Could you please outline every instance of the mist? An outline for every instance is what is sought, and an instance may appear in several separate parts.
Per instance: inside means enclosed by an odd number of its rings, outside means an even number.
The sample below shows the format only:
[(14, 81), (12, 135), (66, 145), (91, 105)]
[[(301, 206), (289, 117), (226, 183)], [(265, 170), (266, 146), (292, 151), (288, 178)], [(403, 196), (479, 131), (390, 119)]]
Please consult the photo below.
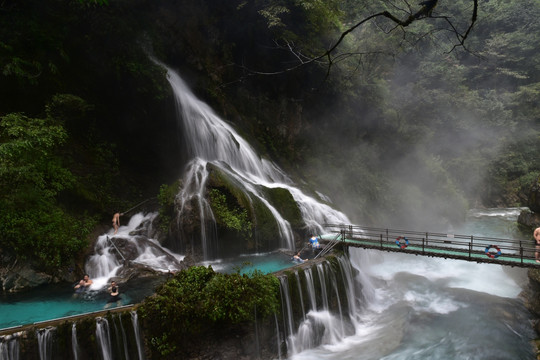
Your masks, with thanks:
[[(418, 48), (398, 55), (394, 58), (377, 56), (378, 64), (364, 69), (343, 66), (331, 74), (336, 77), (345, 77), (353, 83), (339, 96), (335, 96), (315, 110), (315, 125), (307, 132), (310, 138), (318, 139), (313, 156), (303, 164), (304, 173), (333, 199), (335, 205), (358, 224), (394, 228), (405, 228), (422, 231), (446, 231), (464, 221), (468, 209), (499, 206), (523, 206), (518, 200), (524, 198), (528, 187), (526, 180), (534, 168), (532, 155), (518, 154), (537, 139), (537, 126), (528, 115), (529, 105), (519, 94), (528, 82), (514, 74), (523, 70), (493, 72), (493, 66), (498, 60), (495, 55), (481, 59), (473, 54), (485, 52), (490, 45), (481, 36), (496, 36), (479, 32), (472, 48), (445, 53), (432, 40), (419, 43)], [(366, 83), (367, 78), (374, 79), (371, 83)]]

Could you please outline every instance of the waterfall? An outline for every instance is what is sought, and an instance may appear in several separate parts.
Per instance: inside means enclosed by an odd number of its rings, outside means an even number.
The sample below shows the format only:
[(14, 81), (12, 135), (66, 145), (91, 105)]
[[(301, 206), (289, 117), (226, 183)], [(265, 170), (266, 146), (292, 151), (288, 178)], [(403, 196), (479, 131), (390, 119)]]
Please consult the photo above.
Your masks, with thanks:
[[(294, 328), (294, 321), (293, 317), (292, 304), (291, 298), (289, 292), (289, 285), (287, 277), (281, 277), (279, 278), (281, 286), (280, 286), (282, 302), (282, 313), (283, 313), (286, 332), (287, 342), (288, 347), (295, 353), (295, 344), (293, 340)], [(283, 305), (283, 301), (285, 302)]]
[(131, 314), (132, 325), (133, 327), (137, 348), (139, 360), (143, 360), (145, 359), (141, 334), (140, 328), (138, 322), (138, 316), (136, 311), (132, 311)]
[(10, 335), (0, 336), (0, 360), (19, 360), (19, 343), (18, 338), (20, 335), (20, 333), (16, 333)]
[[(181, 190), (177, 196), (178, 222), (180, 228), (187, 212), (193, 209), (191, 204), (197, 204), (200, 223), (201, 248), (205, 260), (216, 258), (215, 250), (217, 241), (215, 219), (205, 195), (205, 186), (208, 180), (208, 164), (218, 168), (239, 184), (250, 197), (260, 200), (273, 215), (278, 226), (279, 248), (294, 250), (294, 240), (291, 225), (265, 197), (263, 188), (282, 188), (288, 190), (296, 202), (308, 230), (317, 233), (322, 233), (322, 223), (351, 223), (344, 214), (306, 195), (292, 184), (291, 180), (281, 169), (271, 162), (261, 158), (247, 142), (226, 122), (218, 117), (208, 105), (196, 98), (178, 74), (157, 60), (152, 59), (167, 70), (167, 77), (175, 95), (178, 117), (183, 128), (185, 141), (192, 159), (187, 166)], [(179, 235), (187, 238), (179, 240), (185, 243), (189, 241), (187, 233)]]
[[(167, 249), (162, 247), (156, 240), (142, 236), (132, 235), (133, 231), (141, 232), (143, 228), (149, 233), (152, 221), (157, 215), (157, 213), (149, 213), (147, 214), (137, 214), (131, 217), (127, 225), (120, 226), (117, 235), (107, 234), (99, 236), (94, 246), (94, 254), (90, 256), (85, 265), (85, 270), (93, 280), (93, 285), (89, 288), (96, 290), (104, 287), (109, 279), (120, 274), (126, 261), (143, 265), (159, 271), (165, 272), (177, 270), (181, 268), (180, 262), (184, 257), (173, 253)], [(129, 259), (123, 260), (127, 253), (119, 253), (118, 248), (122, 244), (121, 249), (127, 249), (130, 255)]]
[(274, 314), (274, 315), (276, 330), (277, 349), (277, 353), (279, 357), (279, 360), (281, 360), (281, 343), (282, 341), (280, 335), (278, 317), (277, 319), (277, 314)]
[(78, 360), (79, 356), (79, 347), (77, 337), (76, 324), (75, 321), (72, 325), (72, 349), (74, 360)]
[(305, 314), (304, 299), (303, 301), (302, 287), (299, 274), (297, 273), (299, 272), (295, 272), (296, 281), (297, 281), (298, 292), (300, 297), (300, 301), (302, 313), (304, 315), (303, 317), (304, 321), (306, 319)]
[[(292, 275), (297, 279), (304, 279), (304, 286), (299, 290), (298, 297), (291, 298), (290, 284), (286, 276), (280, 277), (280, 282), (283, 310), (283, 328), (288, 334), (286, 342), (289, 355), (293, 355), (308, 349), (314, 348), (318, 346), (335, 344), (348, 335), (354, 334), (357, 313), (359, 309), (360, 303), (363, 299), (363, 285), (353, 280), (355, 276), (355, 272), (347, 256), (339, 256), (335, 265), (331, 265), (328, 261), (320, 263), (309, 269), (305, 269), (302, 273), (296, 272)], [(309, 298), (311, 304), (307, 313), (300, 314), (302, 318), (294, 319), (293, 304), (303, 303), (303, 298)], [(295, 307), (304, 312), (304, 305)], [(298, 326), (294, 328), (295, 320), (299, 321)], [(321, 301), (318, 309), (316, 299)], [(318, 278), (316, 283), (313, 270)]]
[(52, 359), (52, 355), (53, 343), (54, 338), (53, 335), (55, 330), (54, 326), (41, 329), (37, 330), (37, 334), (39, 354), (40, 360), (47, 360)]
[(112, 320), (114, 331), (114, 336), (116, 348), (116, 353), (124, 356), (119, 356), (125, 360), (129, 360), (129, 356), (128, 341), (124, 328), (122, 321), (122, 317), (120, 313), (112, 315)]
[(305, 273), (306, 281), (306, 285), (311, 307), (309, 308), (312, 310), (317, 310), (317, 304), (315, 291), (315, 287), (311, 268), (307, 269), (306, 269)]
[(98, 344), (98, 348), (102, 356), (103, 360), (113, 360), (112, 353), (109, 326), (107, 319), (100, 317), (96, 317), (96, 340)]
[(317, 269), (321, 290), (321, 292), (320, 297), (322, 301), (323, 305), (322, 309), (326, 311), (327, 311), (329, 307), (328, 304), (328, 295), (326, 287), (326, 281), (327, 279), (325, 275), (325, 266), (324, 268), (325, 263), (319, 263), (321, 264), (317, 264)]

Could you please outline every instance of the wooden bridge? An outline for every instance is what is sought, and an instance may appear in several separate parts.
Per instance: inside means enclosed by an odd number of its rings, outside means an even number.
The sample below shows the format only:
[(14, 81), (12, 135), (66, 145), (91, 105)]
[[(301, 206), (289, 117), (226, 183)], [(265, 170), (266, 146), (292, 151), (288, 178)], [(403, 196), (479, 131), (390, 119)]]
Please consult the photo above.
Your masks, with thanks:
[(325, 245), (320, 254), (328, 252), (334, 245), (341, 244), (350, 246), (434, 257), (457, 259), (482, 263), (491, 263), (510, 266), (540, 268), (540, 263), (536, 262), (535, 257), (536, 247), (533, 239), (529, 240), (516, 240), (453, 234), (419, 232), (403, 230), (397, 230), (351, 225), (342, 225), (328, 224), (324, 226), (328, 233), (319, 236), (321, 243)]

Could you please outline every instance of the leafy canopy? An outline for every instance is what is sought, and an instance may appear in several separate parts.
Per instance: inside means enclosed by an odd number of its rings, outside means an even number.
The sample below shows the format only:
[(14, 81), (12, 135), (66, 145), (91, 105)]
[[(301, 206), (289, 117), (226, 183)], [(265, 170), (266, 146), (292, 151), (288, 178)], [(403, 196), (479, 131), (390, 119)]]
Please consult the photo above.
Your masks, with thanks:
[(29, 117), (18, 113), (12, 113), (0, 118), (0, 236), (2, 247), (25, 259), (37, 260), (38, 264), (50, 268), (54, 268), (67, 264), (86, 245), (85, 238), (95, 224), (91, 219), (79, 220), (70, 215), (57, 204), (57, 196), (64, 190), (71, 188), (75, 182), (75, 177), (62, 163), (62, 159), (58, 151), (67, 139), (67, 133), (61, 124), (50, 117), (42, 119)]
[(231, 326), (245, 322), (253, 321), (257, 318), (264, 318), (278, 311), (279, 307), (279, 282), (277, 278), (271, 275), (264, 275), (257, 271), (249, 275), (242, 275), (238, 272), (233, 274), (224, 274), (215, 272), (211, 267), (195, 266), (176, 274), (173, 278), (157, 289), (155, 295), (147, 299), (140, 308), (143, 320), (147, 322), (147, 327), (152, 346), (163, 356), (168, 355), (182, 348), (183, 341), (187, 341), (191, 336), (203, 334), (212, 329), (226, 329)]

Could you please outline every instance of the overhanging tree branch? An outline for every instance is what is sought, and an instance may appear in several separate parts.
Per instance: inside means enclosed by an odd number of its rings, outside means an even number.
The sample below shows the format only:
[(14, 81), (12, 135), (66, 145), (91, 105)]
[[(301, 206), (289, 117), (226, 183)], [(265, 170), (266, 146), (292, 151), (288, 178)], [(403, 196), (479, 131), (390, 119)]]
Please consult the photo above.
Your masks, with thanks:
[(344, 31), (333, 45), (320, 55), (313, 57), (309, 57), (295, 50), (288, 41), (284, 47), (299, 61), (295, 65), (275, 72), (270, 72), (250, 71), (251, 74), (274, 75), (289, 72), (313, 63), (323, 63), (327, 68), (327, 74), (329, 73), (332, 66), (338, 59), (343, 59), (345, 55), (354, 53), (334, 55), (339, 46), (341, 45), (346, 37), (361, 26), (374, 19), (382, 17), (386, 18), (396, 25), (390, 32), (398, 28), (405, 28), (417, 21), (428, 19), (443, 19), (449, 25), (450, 29), (455, 35), (457, 39), (457, 43), (452, 48), (450, 52), (454, 51), (457, 47), (465, 47), (465, 42), (472, 30), (477, 20), (478, 12), (478, 0), (472, 0), (473, 4), (473, 13), (467, 29), (462, 35), (449, 16), (432, 16), (433, 11), (439, 2), (439, 0), (427, 0), (417, 4), (422, 6), (417, 12), (413, 13), (408, 9), (409, 15), (402, 19), (388, 11), (383, 11), (369, 16), (363, 19)]

